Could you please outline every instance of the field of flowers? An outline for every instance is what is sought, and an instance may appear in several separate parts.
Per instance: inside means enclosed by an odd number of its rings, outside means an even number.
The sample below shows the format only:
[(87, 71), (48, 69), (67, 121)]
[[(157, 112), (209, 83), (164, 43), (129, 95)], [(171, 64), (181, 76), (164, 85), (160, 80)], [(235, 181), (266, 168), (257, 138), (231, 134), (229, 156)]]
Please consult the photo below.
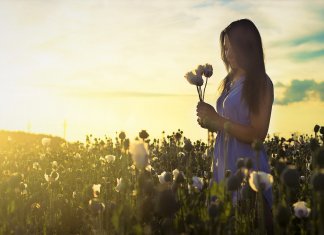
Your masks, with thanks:
[[(143, 129), (136, 140), (129, 140), (123, 131), (114, 138), (99, 139), (89, 135), (85, 143), (78, 142), (72, 143), (47, 137), (36, 138), (26, 143), (9, 136), (1, 141), (0, 150), (0, 234), (230, 234), (266, 234), (262, 191), (272, 186), (274, 234), (324, 234), (324, 128), (317, 125), (314, 128), (314, 135), (293, 135), (288, 139), (269, 135), (263, 144), (267, 151), (271, 168), (271, 174), (253, 171), (251, 162), (241, 159), (237, 162), (237, 172), (227, 172), (226, 180), (218, 184), (212, 181), (211, 165), (212, 161), (214, 137), (211, 133), (207, 144), (201, 141), (192, 142), (179, 130), (169, 135), (164, 134), (160, 139), (149, 139), (149, 134)], [(256, 156), (261, 143), (254, 143)], [(237, 195), (237, 201), (233, 204), (232, 193)]]

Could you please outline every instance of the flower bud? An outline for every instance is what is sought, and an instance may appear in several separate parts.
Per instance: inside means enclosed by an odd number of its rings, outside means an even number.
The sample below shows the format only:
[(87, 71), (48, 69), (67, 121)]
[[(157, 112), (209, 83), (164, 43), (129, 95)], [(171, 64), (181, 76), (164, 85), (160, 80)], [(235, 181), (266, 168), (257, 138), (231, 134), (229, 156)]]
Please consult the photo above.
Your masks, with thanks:
[(281, 174), (281, 182), (285, 184), (287, 187), (292, 188), (297, 188), (299, 185), (299, 181), (300, 175), (296, 167), (292, 166), (288, 166)]
[(316, 133), (320, 130), (320, 126), (316, 124), (314, 127), (314, 132)]
[(139, 134), (139, 137), (144, 140), (149, 137), (149, 135), (146, 130), (142, 130)]
[(123, 132), (120, 132), (119, 137), (122, 141), (123, 140), (127, 137), (126, 136), (125, 132), (121, 131)]

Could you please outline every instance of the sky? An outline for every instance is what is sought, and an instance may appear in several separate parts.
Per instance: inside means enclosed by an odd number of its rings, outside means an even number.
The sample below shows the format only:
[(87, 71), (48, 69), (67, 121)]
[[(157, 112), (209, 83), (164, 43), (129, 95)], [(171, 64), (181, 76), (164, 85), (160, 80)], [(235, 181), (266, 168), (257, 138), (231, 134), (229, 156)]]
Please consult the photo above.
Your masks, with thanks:
[(113, 137), (121, 131), (125, 131), (130, 138), (134, 138), (142, 129), (146, 129), (152, 138), (159, 138), (164, 130), (167, 135), (180, 129), (191, 139), (206, 139), (208, 133), (197, 125), (195, 111), (198, 100), (196, 89), (185, 80), (184, 75), (201, 64), (209, 63), (213, 65), (214, 75), (210, 78), (206, 90), (206, 102), (215, 105), (217, 97), (217, 88), (227, 72), (220, 56), (219, 35), (222, 30), (233, 21), (243, 18), (251, 19), (259, 29), (262, 38), (267, 72), (275, 86), (275, 98), (269, 130), (270, 134), (289, 135), (294, 132), (311, 133), (315, 124), (324, 125), (324, 71), (322, 67), (324, 63), (324, 1), (291, 0), (255, 1), (240, 0), (226, 1), (181, 0), (175, 1), (144, 0), (140, 1), (132, 0), (0, 0), (0, 77), (1, 81), (0, 90), (0, 130), (19, 130), (64, 136), (64, 122), (66, 126), (65, 137), (69, 140), (84, 140), (87, 133), (100, 137), (106, 136)]

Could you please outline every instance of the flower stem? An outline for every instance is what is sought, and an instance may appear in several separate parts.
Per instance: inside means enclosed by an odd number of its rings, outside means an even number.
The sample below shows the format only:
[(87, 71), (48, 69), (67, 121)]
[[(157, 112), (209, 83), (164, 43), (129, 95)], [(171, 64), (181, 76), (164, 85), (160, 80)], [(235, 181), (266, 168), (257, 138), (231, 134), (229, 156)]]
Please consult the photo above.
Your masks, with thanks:
[(203, 93), (202, 97), (203, 101), (205, 96), (205, 91), (208, 81), (208, 77), (206, 77), (206, 83), (205, 84)]
[(200, 90), (198, 86), (195, 87), (197, 87), (197, 91), (199, 96), (199, 100), (202, 101), (204, 100), (202, 99)]

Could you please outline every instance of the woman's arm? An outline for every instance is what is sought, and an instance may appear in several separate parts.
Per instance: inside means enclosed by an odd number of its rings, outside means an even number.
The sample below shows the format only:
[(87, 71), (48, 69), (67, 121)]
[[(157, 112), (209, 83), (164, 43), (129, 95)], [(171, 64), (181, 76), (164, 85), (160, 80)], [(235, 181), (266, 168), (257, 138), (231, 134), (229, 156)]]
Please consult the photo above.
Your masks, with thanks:
[(228, 133), (243, 142), (250, 144), (256, 139), (257, 139), (263, 142), (267, 134), (271, 115), (273, 101), (274, 97), (273, 92), (273, 87), (272, 83), (269, 83), (263, 100), (260, 101), (259, 114), (251, 114), (250, 119), (252, 123), (248, 126), (236, 123), (230, 120), (224, 118), (217, 114), (213, 107), (205, 103), (198, 104), (197, 109), (197, 114), (203, 124), (201, 126), (206, 128), (212, 131), (223, 130), (226, 122), (226, 128)]

